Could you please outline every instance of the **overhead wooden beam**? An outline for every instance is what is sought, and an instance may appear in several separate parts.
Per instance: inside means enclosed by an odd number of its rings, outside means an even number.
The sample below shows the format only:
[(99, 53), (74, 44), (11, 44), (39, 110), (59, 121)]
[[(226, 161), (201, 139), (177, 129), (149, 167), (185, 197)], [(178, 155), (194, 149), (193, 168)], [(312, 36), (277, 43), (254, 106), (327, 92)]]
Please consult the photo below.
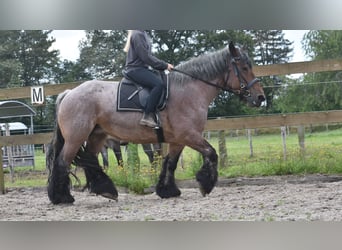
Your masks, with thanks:
[(342, 70), (342, 59), (328, 59), (326, 60), (321, 60), (301, 62), (296, 62), (280, 64), (264, 65), (254, 66), (253, 70), (257, 76), (284, 75), (300, 73), (320, 72), (331, 71), (338, 71)]
[[(17, 87), (15, 88), (10, 88), (0, 89), (0, 100), (8, 100), (15, 99), (30, 98), (31, 96), (31, 87)], [(67, 89), (71, 89), (74, 88), (80, 84), (82, 82), (70, 82), (72, 83), (52, 84), (43, 85), (45, 94), (47, 96), (53, 95), (57, 95)]]
[(21, 145), (40, 144), (44, 144), (50, 142), (52, 138), (53, 134), (51, 132), (49, 133), (41, 133), (25, 135), (18, 135), (4, 136), (0, 136), (0, 146), (6, 146)]
[(342, 110), (334, 110), (336, 111), (309, 112), (288, 114), (262, 115), (246, 117), (241, 117), (221, 119), (208, 120), (206, 124), (205, 130), (209, 131), (216, 130), (241, 129), (264, 128), (272, 127), (291, 126), (307, 125), (312, 124), (317, 124), (338, 123), (342, 122)]

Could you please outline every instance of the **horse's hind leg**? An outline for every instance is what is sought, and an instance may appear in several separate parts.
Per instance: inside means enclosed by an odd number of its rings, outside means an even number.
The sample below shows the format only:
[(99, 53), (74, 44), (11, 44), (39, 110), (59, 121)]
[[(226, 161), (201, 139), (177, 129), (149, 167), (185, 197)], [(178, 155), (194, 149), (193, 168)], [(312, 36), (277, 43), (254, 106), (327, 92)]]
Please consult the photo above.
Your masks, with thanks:
[[(72, 158), (67, 156), (69, 155), (64, 152), (71, 152), (66, 149), (69, 145), (64, 145), (62, 150), (59, 152), (55, 152), (56, 156), (50, 164), (53, 164), (53, 167), (49, 167), (50, 171), (48, 183), (48, 195), (50, 200), (53, 204), (68, 203), (73, 203), (74, 199), (70, 192), (70, 184), (71, 186), (69, 175), (70, 171), (69, 168)], [(76, 152), (73, 153), (76, 154)]]
[(120, 141), (118, 141), (111, 139), (110, 144), (113, 151), (117, 160), (118, 166), (123, 165), (123, 159), (121, 149)]
[(103, 165), (104, 169), (108, 169), (109, 165), (108, 154), (108, 148), (105, 146), (102, 147), (100, 152), (102, 157), (103, 163)]
[(156, 187), (156, 194), (162, 198), (178, 197), (181, 193), (175, 182), (175, 178), (174, 173), (176, 169), (178, 160), (181, 153), (184, 147), (184, 146), (174, 144), (170, 144), (169, 147), (169, 153), (165, 158), (163, 163), (162, 170), (159, 177), (159, 180)]
[(118, 193), (112, 181), (104, 172), (99, 164), (97, 154), (100, 151), (106, 136), (105, 134), (96, 134), (90, 136), (87, 142), (86, 148), (84, 150), (80, 155), (78, 164), (83, 168), (86, 176), (87, 182), (87, 186), (91, 192), (96, 194), (101, 195), (107, 198), (117, 200)]

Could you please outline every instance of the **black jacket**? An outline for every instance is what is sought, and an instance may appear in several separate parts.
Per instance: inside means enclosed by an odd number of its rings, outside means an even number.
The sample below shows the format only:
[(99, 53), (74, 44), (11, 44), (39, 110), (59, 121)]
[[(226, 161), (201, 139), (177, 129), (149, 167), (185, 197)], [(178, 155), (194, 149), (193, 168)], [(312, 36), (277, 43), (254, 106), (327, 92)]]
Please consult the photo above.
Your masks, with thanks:
[(164, 61), (159, 59), (152, 55), (151, 48), (151, 42), (149, 37), (146, 32), (137, 30), (133, 30), (131, 36), (130, 45), (129, 49), (127, 53), (126, 62), (126, 71), (129, 71), (135, 68), (139, 67), (143, 67), (147, 68), (149, 66), (157, 70), (163, 70), (167, 69), (168, 64)]

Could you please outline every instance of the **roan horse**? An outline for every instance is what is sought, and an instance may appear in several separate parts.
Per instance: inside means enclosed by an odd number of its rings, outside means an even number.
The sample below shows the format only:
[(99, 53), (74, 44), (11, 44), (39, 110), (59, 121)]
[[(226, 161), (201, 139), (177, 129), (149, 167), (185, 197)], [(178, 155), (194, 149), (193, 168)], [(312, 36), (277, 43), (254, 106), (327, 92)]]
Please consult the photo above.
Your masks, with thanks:
[[(209, 104), (218, 94), (220, 90), (226, 90), (238, 95), (251, 106), (259, 107), (265, 99), (264, 93), (259, 81), (253, 73), (251, 61), (246, 53), (231, 42), (227, 48), (191, 59), (179, 65), (168, 75), (170, 86), (168, 103), (166, 107), (160, 114), (165, 142), (169, 144), (168, 154), (164, 159), (162, 168), (156, 188), (156, 194), (162, 198), (179, 197), (181, 193), (175, 182), (174, 174), (180, 154), (185, 146), (189, 147), (201, 153), (203, 157), (203, 165), (196, 175), (200, 190), (203, 196), (210, 193), (216, 184), (218, 176), (217, 166), (218, 162), (218, 157), (214, 148), (203, 138), (202, 133), (206, 123)], [(117, 200), (118, 193), (112, 181), (103, 171), (98, 162), (96, 155), (100, 150), (108, 134), (123, 141), (138, 143), (157, 143), (157, 137), (153, 129), (138, 124), (142, 114), (138, 112), (116, 112), (118, 83), (94, 80), (85, 82), (67, 93), (58, 97), (56, 102), (56, 123), (49, 162), (48, 196), (53, 204), (74, 202), (74, 198), (70, 192), (69, 166), (72, 162), (77, 165), (83, 167), (90, 192), (112, 199)], [(82, 146), (86, 140), (86, 146)]]

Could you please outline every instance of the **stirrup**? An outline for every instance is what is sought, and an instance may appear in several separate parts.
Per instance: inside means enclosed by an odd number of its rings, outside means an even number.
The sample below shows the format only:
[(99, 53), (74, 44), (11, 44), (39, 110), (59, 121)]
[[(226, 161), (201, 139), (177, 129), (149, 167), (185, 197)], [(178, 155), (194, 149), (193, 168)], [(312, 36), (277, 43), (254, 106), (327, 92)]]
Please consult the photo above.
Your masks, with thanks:
[(158, 126), (157, 121), (156, 123), (154, 116), (153, 118), (153, 114), (148, 114), (144, 113), (142, 118), (141, 119), (139, 123), (140, 125), (145, 126), (152, 128), (154, 128)]
[(156, 119), (155, 118), (157, 125), (154, 129), (159, 129), (163, 126), (161, 126), (161, 122), (159, 112), (155, 112), (157, 113), (154, 113), (154, 115)]
[(146, 126), (153, 129), (157, 130), (161, 128), (161, 124), (160, 117), (158, 112), (154, 113), (151, 113), (152, 116), (155, 116), (153, 117), (152, 117), (155, 123), (157, 125), (155, 126), (149, 126), (146, 122), (145, 124), (143, 120), (144, 116), (140, 121), (139, 124), (145, 126)]

